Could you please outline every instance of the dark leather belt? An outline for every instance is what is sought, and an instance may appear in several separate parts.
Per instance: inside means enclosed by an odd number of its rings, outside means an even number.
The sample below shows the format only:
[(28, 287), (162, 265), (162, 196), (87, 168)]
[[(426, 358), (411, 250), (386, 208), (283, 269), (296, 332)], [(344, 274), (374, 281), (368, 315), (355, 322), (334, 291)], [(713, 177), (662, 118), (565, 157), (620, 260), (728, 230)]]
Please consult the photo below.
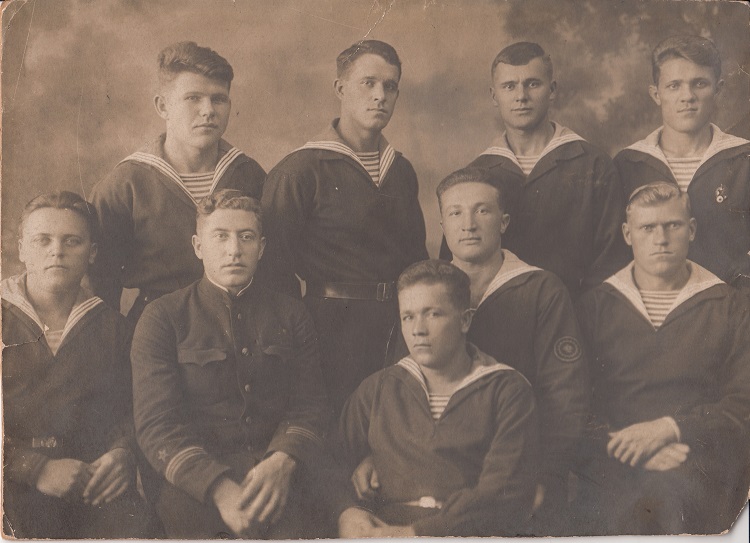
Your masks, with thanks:
[(321, 283), (306, 283), (306, 295), (318, 297), (338, 299), (367, 300), (384, 302), (395, 299), (396, 294), (395, 283), (391, 282), (385, 283), (354, 283), (325, 282)]

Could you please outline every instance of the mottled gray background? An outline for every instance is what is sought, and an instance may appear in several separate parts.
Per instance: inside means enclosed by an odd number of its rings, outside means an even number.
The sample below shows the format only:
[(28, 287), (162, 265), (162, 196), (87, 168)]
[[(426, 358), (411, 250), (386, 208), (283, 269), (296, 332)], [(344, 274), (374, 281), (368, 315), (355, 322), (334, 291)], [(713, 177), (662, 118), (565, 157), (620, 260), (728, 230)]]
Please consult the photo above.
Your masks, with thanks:
[(469, 162), (486, 148), (499, 126), (489, 95), (489, 69), (496, 52), (514, 40), (538, 40), (552, 56), (560, 91), (552, 116), (611, 153), (646, 135), (660, 124), (658, 111), (646, 93), (650, 77), (649, 52), (657, 42), (672, 33), (698, 33), (714, 39), (723, 56), (726, 86), (716, 122), (725, 130), (748, 114), (748, 8), (741, 3), (680, 1), (592, 0), (533, 0), (513, 1), (463, 0), (16, 0), (7, 6), (3, 15), (2, 131), (2, 275), (20, 271), (16, 258), (16, 221), (25, 202), (38, 193), (56, 187), (87, 193), (118, 161), (164, 129), (152, 106), (156, 55), (164, 45), (186, 38), (214, 48), (231, 62), (237, 75), (232, 87), (233, 111), (226, 138), (268, 168), (321, 130), (339, 110), (332, 89), (337, 53), (364, 36), (388, 41), (396, 47), (404, 64), (400, 98), (393, 120), (385, 132), (390, 141), (410, 159), (418, 173), (431, 253), (435, 255), (440, 232), (433, 189), (442, 177)]

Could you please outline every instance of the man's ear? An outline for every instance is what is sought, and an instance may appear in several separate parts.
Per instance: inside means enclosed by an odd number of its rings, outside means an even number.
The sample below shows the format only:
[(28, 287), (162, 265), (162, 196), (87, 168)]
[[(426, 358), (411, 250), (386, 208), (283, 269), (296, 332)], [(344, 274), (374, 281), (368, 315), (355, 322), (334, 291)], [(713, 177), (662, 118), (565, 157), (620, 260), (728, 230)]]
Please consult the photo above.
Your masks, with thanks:
[(463, 334), (468, 334), (470, 327), (475, 311), (474, 309), (468, 309), (463, 312), (461, 319), (461, 330)]
[(89, 265), (93, 265), (98, 251), (98, 247), (96, 243), (92, 243), (90, 248), (89, 261)]
[(266, 239), (265, 237), (261, 237), (260, 244), (261, 245), (258, 257), (258, 261), (259, 260), (262, 258), (266, 245)]
[(18, 241), (18, 257), (20, 262), (25, 264), (25, 259), (26, 261), (25, 254), (23, 240), (23, 238), (19, 238)]
[(697, 231), (697, 222), (695, 218), (691, 217), (688, 224), (690, 234), (689, 235), (689, 240), (690, 242), (694, 241), (695, 236)]
[(494, 86), (490, 86), (489, 88), (492, 101), (493, 101), (493, 103), (496, 107), (499, 106), (499, 105), (495, 92)]
[(343, 97), (343, 91), (344, 83), (343, 79), (341, 79), (337, 78), (334, 82), (333, 84), (335, 93), (340, 101)]
[(716, 90), (715, 95), (719, 95), (722, 91), (725, 85), (725, 83), (724, 79), (720, 79), (716, 84)]
[(166, 105), (166, 100), (164, 96), (160, 95), (156, 95), (154, 98), (154, 105), (156, 110), (158, 114), (162, 119), (167, 120), (168, 118), (168, 113)]
[(503, 212), (502, 215), (501, 220), (500, 233), (503, 234), (505, 233), (509, 225), (510, 221), (510, 215), (507, 213)]
[(555, 100), (556, 99), (557, 83), (554, 79), (550, 84), (550, 89), (551, 91), (549, 99), (551, 102)]
[(194, 234), (191, 239), (194, 251), (198, 259), (202, 260), (201, 243), (200, 237), (196, 234)]
[(632, 247), (631, 232), (628, 224), (626, 222), (622, 224), (622, 231), (625, 241), (627, 245)]
[(649, 94), (654, 102), (655, 102), (657, 106), (661, 106), (661, 101), (657, 86), (655, 85), (649, 85)]

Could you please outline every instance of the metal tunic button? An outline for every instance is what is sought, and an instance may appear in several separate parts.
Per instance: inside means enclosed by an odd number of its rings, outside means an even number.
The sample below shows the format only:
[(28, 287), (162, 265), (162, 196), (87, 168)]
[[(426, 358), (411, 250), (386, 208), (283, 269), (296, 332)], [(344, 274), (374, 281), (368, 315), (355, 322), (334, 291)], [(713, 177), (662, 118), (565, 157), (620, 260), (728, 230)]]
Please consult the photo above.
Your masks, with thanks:
[(237, 319), (240, 320), (242, 319), (242, 314), (240, 313), (237, 314)]
[(247, 384), (244, 386), (244, 390), (247, 392), (251, 391), (250, 390), (250, 386), (251, 385)]
[(252, 420), (251, 417), (246, 417), (245, 420), (246, 423), (249, 424), (250, 424)]
[(249, 349), (247, 347), (243, 347), (241, 351), (242, 355), (247, 356), (249, 353)]

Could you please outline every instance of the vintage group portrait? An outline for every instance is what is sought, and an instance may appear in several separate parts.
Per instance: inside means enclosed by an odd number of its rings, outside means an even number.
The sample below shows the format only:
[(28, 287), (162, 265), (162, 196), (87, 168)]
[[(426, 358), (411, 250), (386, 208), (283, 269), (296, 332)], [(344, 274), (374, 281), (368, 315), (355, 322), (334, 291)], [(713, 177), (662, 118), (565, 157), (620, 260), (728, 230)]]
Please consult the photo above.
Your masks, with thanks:
[(1, 284), (2, 314), (2, 537), (13, 539), (263, 539), (582, 536), (720, 534), (730, 530), (749, 501), (750, 470), (750, 8), (742, 1), (626, 0), (13, 0), (2, 2)]

